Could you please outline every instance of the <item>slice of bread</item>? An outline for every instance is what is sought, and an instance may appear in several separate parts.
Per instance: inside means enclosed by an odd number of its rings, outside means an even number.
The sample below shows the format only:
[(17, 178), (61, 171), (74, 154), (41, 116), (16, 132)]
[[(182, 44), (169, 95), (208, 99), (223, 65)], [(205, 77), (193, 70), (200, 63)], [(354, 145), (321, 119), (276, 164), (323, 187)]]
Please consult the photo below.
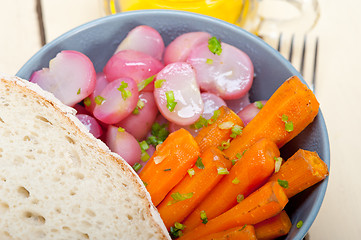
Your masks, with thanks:
[(36, 85), (15, 77), (8, 77), (0, 76), (0, 239), (170, 239), (166, 229), (141, 180), (129, 165), (117, 155), (111, 152), (104, 143), (92, 136), (74, 115), (75, 110), (64, 105), (51, 94), (42, 90)]

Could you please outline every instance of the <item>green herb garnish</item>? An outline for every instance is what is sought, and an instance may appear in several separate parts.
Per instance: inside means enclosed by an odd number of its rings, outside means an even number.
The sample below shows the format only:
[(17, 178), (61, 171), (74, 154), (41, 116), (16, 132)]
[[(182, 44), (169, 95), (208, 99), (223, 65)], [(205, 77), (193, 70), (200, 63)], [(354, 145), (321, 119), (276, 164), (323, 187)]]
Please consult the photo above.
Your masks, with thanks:
[(189, 199), (193, 196), (193, 192), (182, 194), (178, 192), (174, 192), (176, 193), (171, 194), (171, 197), (174, 199), (170, 201), (166, 204), (169, 206), (180, 201), (185, 201), (183, 200)]
[(125, 129), (121, 127), (118, 127), (117, 131), (120, 132), (125, 132)]
[(289, 181), (278, 179), (278, 182), (280, 186), (284, 188), (288, 188), (289, 187), (288, 182)]
[(203, 209), (200, 213), (200, 217), (202, 221), (203, 224), (206, 224), (208, 221), (208, 219), (205, 211)]
[(91, 99), (88, 97), (86, 97), (83, 102), (84, 102), (84, 105), (88, 107), (91, 105)]
[(123, 100), (126, 100), (128, 97), (132, 96), (132, 93), (128, 90), (125, 89), (128, 87), (128, 83), (127, 83), (123, 81), (122, 80), (121, 84), (118, 89), (121, 93)]
[(219, 128), (222, 129), (231, 129), (234, 125), (234, 123), (230, 121), (226, 121), (228, 122), (224, 122), (218, 125)]
[(149, 145), (153, 145), (155, 147), (159, 144), (160, 144), (168, 137), (169, 133), (168, 128), (168, 124), (165, 124), (167, 123), (161, 125), (157, 122), (152, 125), (151, 134), (146, 140), (146, 141)]
[(281, 118), (282, 120), (285, 124), (285, 130), (288, 132), (292, 132), (294, 129), (293, 123), (292, 121), (288, 121), (288, 116), (284, 114), (283, 114)]
[(275, 163), (275, 172), (278, 172), (280, 169), (282, 162), (282, 158), (280, 157), (274, 157)]
[(138, 163), (135, 163), (133, 166), (133, 168), (136, 172), (139, 171), (142, 167), (142, 165)]
[(136, 115), (139, 114), (139, 110), (143, 109), (145, 105), (145, 104), (140, 98), (137, 103), (137, 105), (133, 111), (132, 113)]
[(98, 105), (101, 105), (105, 100), (106, 99), (99, 95), (97, 96), (96, 96), (94, 100), (96, 101), (94, 102)]
[(150, 157), (149, 154), (145, 151), (141, 153), (141, 161), (145, 162), (149, 160)]
[(167, 168), (169, 169), (165, 169), (162, 171), (171, 171), (171, 168)]
[(217, 169), (218, 175), (225, 175), (229, 174), (229, 170), (228, 172), (227, 168), (224, 168), (220, 167), (218, 168)]
[(195, 174), (195, 170), (192, 168), (188, 169), (187, 171), (190, 177), (194, 176)]
[(185, 227), (186, 226), (178, 222), (176, 222), (173, 227), (172, 225), (170, 228), (170, 234), (172, 238), (178, 238), (182, 236), (183, 235), (182, 230), (184, 230)]
[(144, 88), (154, 80), (155, 76), (155, 75), (152, 76), (144, 80), (137, 84), (138, 90), (139, 91), (143, 90)]
[(220, 114), (221, 113), (219, 109), (217, 110), (215, 110), (212, 117), (208, 120), (208, 124), (213, 124), (218, 118)]
[(154, 86), (156, 88), (161, 88), (163, 84), (166, 80), (164, 79), (159, 79), (155, 81)]
[(206, 61), (207, 64), (213, 64), (213, 59), (211, 59), (207, 58)]
[(198, 122), (196, 122), (190, 126), (191, 128), (195, 129), (199, 129), (208, 125), (208, 123), (207, 119), (203, 118), (205, 117), (200, 116), (200, 118), (196, 121)]
[(210, 51), (214, 54), (220, 55), (222, 53), (222, 49), (221, 45), (220, 40), (219, 40), (215, 37), (211, 37), (208, 41), (208, 47)]
[(235, 138), (242, 133), (243, 129), (244, 128), (239, 125), (234, 125), (232, 128), (231, 132), (232, 132), (230, 135), (231, 138)]
[(177, 102), (175, 102), (174, 92), (172, 91), (167, 91), (165, 92), (167, 101), (167, 107), (170, 112), (172, 112), (177, 104)]
[(297, 222), (296, 226), (298, 229), (302, 227), (303, 223), (303, 221), (301, 220), (298, 222)]
[(237, 195), (237, 199), (236, 197), (237, 203), (239, 203), (244, 200), (244, 195), (241, 194)]
[(81, 92), (81, 88), (79, 88), (77, 92), (77, 94), (78, 96)]
[(232, 182), (234, 184), (238, 184), (240, 182), (238, 178), (237, 177), (233, 179)]
[(262, 109), (264, 105), (263, 104), (261, 101), (258, 101), (254, 102), (255, 106), (259, 109)]
[(200, 157), (198, 157), (196, 161), (195, 166), (200, 169), (204, 169), (205, 167), (202, 161), (202, 158)]

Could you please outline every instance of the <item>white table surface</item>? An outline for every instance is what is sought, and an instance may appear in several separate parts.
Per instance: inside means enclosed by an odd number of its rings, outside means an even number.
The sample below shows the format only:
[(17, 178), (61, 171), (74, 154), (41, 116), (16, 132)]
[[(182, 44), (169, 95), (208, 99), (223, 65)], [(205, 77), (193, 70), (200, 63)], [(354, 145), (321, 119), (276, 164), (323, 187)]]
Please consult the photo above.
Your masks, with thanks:
[[(317, 25), (309, 36), (319, 36), (320, 40), (317, 79), (317, 97), (326, 122), (329, 134), (331, 147), (331, 165), (329, 183), (324, 202), (318, 215), (309, 232), (310, 239), (361, 239), (361, 106), (361, 77), (358, 76), (361, 69), (361, 46), (360, 42), (361, 34), (361, 1), (351, 0), (338, 1), (334, 0), (320, 0), (321, 16)], [(36, 10), (36, 0), (0, 0), (0, 72), (14, 75), (20, 68), (41, 46)], [(102, 11), (99, 6), (101, 0), (42, 0), (45, 29), (47, 42), (76, 26), (102, 16)], [(311, 76), (305, 76), (306, 81)]]

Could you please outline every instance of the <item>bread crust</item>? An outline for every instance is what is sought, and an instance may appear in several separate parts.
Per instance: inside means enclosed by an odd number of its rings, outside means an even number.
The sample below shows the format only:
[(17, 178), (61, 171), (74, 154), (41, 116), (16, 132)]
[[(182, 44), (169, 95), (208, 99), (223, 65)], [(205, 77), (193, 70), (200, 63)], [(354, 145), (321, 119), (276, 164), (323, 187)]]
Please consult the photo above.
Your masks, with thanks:
[[(153, 219), (153, 226), (150, 226), (158, 236), (162, 236), (158, 239), (170, 239), (169, 235), (165, 226), (164, 225), (156, 208), (152, 203), (151, 198), (140, 178), (129, 164), (117, 154), (110, 151), (108, 147), (100, 140), (95, 138), (75, 116), (76, 110), (63, 104), (52, 94), (43, 90), (37, 85), (17, 77), (0, 75), (1, 87), (8, 87), (13, 90), (20, 91), (33, 97), (39, 100), (42, 105), (47, 108), (52, 108), (56, 111), (66, 127), (85, 140), (81, 143), (87, 148), (94, 148), (109, 161), (115, 162), (121, 172), (127, 176), (132, 182), (140, 196), (145, 200), (144, 204), (144, 212), (149, 218)], [(103, 161), (100, 163), (106, 165)]]

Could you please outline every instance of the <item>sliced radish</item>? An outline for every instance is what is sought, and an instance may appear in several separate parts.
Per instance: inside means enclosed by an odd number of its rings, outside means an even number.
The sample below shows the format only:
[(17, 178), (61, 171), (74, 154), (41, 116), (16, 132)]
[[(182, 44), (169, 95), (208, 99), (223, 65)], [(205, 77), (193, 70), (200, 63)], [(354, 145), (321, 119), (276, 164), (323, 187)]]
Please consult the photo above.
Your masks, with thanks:
[(109, 82), (106, 77), (104, 73), (101, 72), (96, 74), (96, 82), (94, 90), (85, 100), (84, 98), (84, 105), (87, 110), (92, 113), (93, 112), (96, 105), (95, 101), (95, 97), (99, 95), (100, 95), (101, 92)]
[(243, 97), (232, 100), (227, 100), (225, 101), (228, 107), (236, 113), (240, 112), (243, 108), (250, 104), (249, 95), (249, 93), (248, 93), (243, 96)]
[(49, 63), (49, 68), (44, 68), (33, 73), (30, 78), (29, 81), (36, 83), (42, 88), (54, 94), (60, 101), (69, 106), (73, 106), (85, 98), (94, 91), (96, 79), (96, 73), (92, 62), (87, 56), (79, 52), (70, 50), (64, 50), (57, 54)]
[(211, 38), (210, 34), (206, 32), (190, 32), (181, 35), (174, 39), (167, 47), (164, 53), (164, 62), (166, 66), (170, 63), (177, 62), (185, 62), (189, 54), (193, 48), (204, 42), (207, 42), (209, 38)]
[(91, 133), (95, 136), (94, 137), (98, 138), (102, 135), (103, 131), (101, 127), (95, 118), (86, 114), (76, 114), (76, 116), (85, 126), (89, 131)]
[(162, 60), (163, 53), (165, 46), (162, 38), (158, 31), (153, 28), (145, 25), (141, 25), (136, 27), (129, 32), (126, 37), (120, 44), (117, 49), (115, 53), (124, 50), (135, 50), (149, 55), (153, 57), (158, 60)]
[(242, 120), (245, 126), (254, 118), (261, 109), (263, 106), (268, 101), (258, 101), (248, 105), (242, 110), (238, 113), (238, 115)]
[(139, 162), (141, 155), (141, 149), (137, 140), (130, 134), (123, 129), (119, 129), (118, 127), (113, 126), (109, 126), (106, 136), (106, 143), (110, 149), (114, 152), (118, 154), (127, 162), (132, 166), (137, 162)]
[(203, 103), (201, 97), (199, 88), (196, 79), (195, 71), (193, 69), (189, 64), (182, 62), (178, 62), (176, 63), (172, 63), (168, 65), (157, 74), (157, 80), (155, 83), (154, 95), (158, 108), (164, 117), (170, 121), (182, 125), (188, 125), (194, 123), (199, 118), (203, 111)]
[(225, 43), (221, 43), (222, 48), (222, 52), (220, 55), (214, 54), (210, 51), (207, 43), (201, 44), (192, 50), (187, 60), (195, 69), (197, 73), (197, 80), (202, 90), (214, 93), (224, 99), (236, 99), (245, 95), (251, 87), (253, 80), (253, 65), (247, 54), (235, 47)]
[(123, 120), (115, 125), (124, 128), (128, 132), (133, 135), (136, 139), (140, 141), (144, 139), (144, 138), (151, 129), (152, 125), (156, 118), (158, 113), (158, 109), (155, 102), (153, 93), (149, 92), (140, 92), (137, 106), (133, 113), (131, 114)]
[(95, 97), (96, 106), (95, 106), (93, 114), (96, 118), (104, 123), (110, 124), (114, 124), (119, 122), (125, 118), (132, 113), (137, 104), (139, 95), (138, 91), (137, 86), (134, 80), (130, 78), (121, 78), (109, 83), (98, 96)]
[(89, 113), (86, 109), (86, 108), (79, 104), (75, 104), (73, 107), (77, 112), (77, 114), (89, 114)]
[(186, 130), (194, 137), (198, 135), (198, 132), (202, 129), (196, 129), (191, 127), (190, 125), (184, 126), (179, 125), (173, 122), (170, 122), (169, 125), (169, 132), (171, 132), (171, 133), (176, 131), (182, 128), (184, 128)]
[[(119, 78), (123, 77), (127, 77), (131, 78), (135, 80), (137, 84), (146, 79), (156, 74), (163, 68), (163, 64), (158, 60), (144, 53), (132, 50), (123, 50), (113, 55), (107, 63), (103, 70), (108, 80), (109, 81), (113, 81)], [(143, 91), (153, 91), (153, 85), (151, 82)]]

